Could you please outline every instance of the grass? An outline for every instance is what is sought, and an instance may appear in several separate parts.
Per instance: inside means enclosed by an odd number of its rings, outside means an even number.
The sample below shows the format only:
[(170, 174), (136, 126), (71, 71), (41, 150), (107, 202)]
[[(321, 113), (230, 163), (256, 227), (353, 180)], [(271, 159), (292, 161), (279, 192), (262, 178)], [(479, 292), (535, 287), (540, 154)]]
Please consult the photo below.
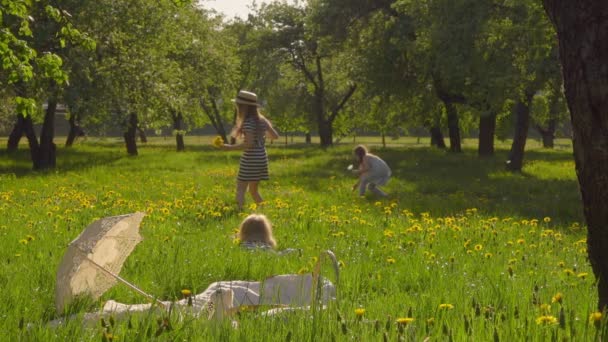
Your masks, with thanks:
[[(161, 138), (141, 147), (139, 157), (126, 157), (123, 145), (113, 140), (83, 142), (71, 149), (58, 148), (58, 169), (45, 173), (31, 172), (27, 151), (0, 155), (0, 262), (4, 271), (0, 275), (0, 327), (9, 340), (99, 340), (111, 333), (115, 340), (253, 340), (373, 340), (386, 339), (429, 340), (598, 340), (605, 326), (588, 322), (597, 302), (594, 279), (586, 259), (585, 231), (570, 146), (548, 151), (528, 143), (525, 170), (517, 175), (503, 171), (508, 150), (501, 144), (495, 158), (478, 160), (473, 141), (465, 141), (465, 153), (452, 154), (427, 148), (425, 142), (410, 138), (386, 148), (371, 148), (392, 166), (395, 175), (384, 189), (391, 194), (388, 199), (360, 198), (349, 191), (355, 180), (346, 171), (352, 146), (342, 145), (326, 150), (306, 146), (277, 144), (269, 149), (272, 180), (260, 186), (267, 203), (261, 208), (250, 207), (243, 213), (236, 212), (233, 201), (239, 153), (217, 151), (207, 146), (209, 138), (188, 137), (186, 153), (176, 153), (171, 143)], [(229, 279), (260, 280), (274, 274), (309, 272), (321, 250), (332, 249), (342, 264), (338, 300), (325, 311), (296, 313), (286, 318), (270, 318), (247, 312), (240, 315), (237, 330), (200, 319), (169, 317), (170, 327), (157, 321), (158, 316), (146, 314), (86, 329), (78, 318), (56, 329), (45, 324), (58, 316), (54, 308), (55, 271), (68, 243), (96, 218), (136, 211), (148, 212), (141, 229), (144, 238), (126, 262), (120, 275), (163, 300), (180, 299), (182, 288), (201, 293), (211, 282)], [(278, 257), (269, 253), (244, 251), (233, 243), (234, 232), (244, 215), (254, 211), (266, 214), (273, 222), (279, 248), (301, 248), (303, 253)], [(82, 314), (96, 310), (107, 299), (139, 304), (146, 300), (118, 284), (97, 301), (85, 301), (71, 307), (70, 313)], [(324, 266), (323, 274), (333, 279), (330, 266)]]

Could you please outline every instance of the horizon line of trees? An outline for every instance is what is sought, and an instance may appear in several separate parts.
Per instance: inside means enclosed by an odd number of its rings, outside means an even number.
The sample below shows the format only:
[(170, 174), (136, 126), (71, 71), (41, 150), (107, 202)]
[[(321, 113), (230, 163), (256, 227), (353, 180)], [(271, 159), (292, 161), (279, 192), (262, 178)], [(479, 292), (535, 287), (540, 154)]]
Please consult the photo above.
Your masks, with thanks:
[[(310, 143), (311, 134), (317, 134), (323, 147), (360, 132), (375, 131), (383, 138), (421, 127), (427, 130), (433, 146), (460, 153), (462, 136), (472, 131), (478, 131), (480, 157), (494, 155), (494, 138), (513, 138), (508, 168), (521, 171), (527, 134), (532, 127), (542, 136), (544, 146), (551, 148), (557, 130), (565, 123), (567, 115), (559, 70), (555, 33), (540, 4), (530, 0), (481, 2), (471, 0), (407, 1), (328, 0), (275, 2), (254, 6), (249, 18), (228, 20), (190, 0), (137, 0), (127, 3), (104, 1), (67, 1), (58, 6), (49, 1), (16, 0), (21, 9), (6, 13), (3, 24), (13, 36), (5, 45), (12, 54), (3, 59), (14, 61), (0, 69), (0, 80), (4, 86), (0, 96), (0, 124), (11, 129), (6, 149), (15, 151), (22, 136), (28, 139), (34, 169), (52, 168), (55, 164), (54, 126), (57, 104), (65, 104), (70, 131), (65, 146), (71, 146), (76, 136), (85, 131), (100, 134), (117, 129), (122, 130), (128, 154), (137, 155), (136, 137), (146, 130), (172, 129), (178, 151), (185, 150), (183, 135), (192, 129), (210, 124), (225, 141), (231, 140), (227, 133), (236, 115), (230, 100), (241, 88), (257, 92), (265, 105), (264, 110), (284, 133), (303, 132)], [(32, 126), (41, 123), (40, 138)]]

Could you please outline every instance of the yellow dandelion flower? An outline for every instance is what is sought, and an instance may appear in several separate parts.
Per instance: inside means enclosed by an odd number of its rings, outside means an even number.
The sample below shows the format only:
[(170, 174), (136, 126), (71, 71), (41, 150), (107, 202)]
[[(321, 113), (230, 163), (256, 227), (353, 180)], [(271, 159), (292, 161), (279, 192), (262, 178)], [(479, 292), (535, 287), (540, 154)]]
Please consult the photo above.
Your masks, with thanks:
[(576, 273), (571, 269), (564, 269), (564, 271), (563, 272), (568, 276), (574, 275)]
[(543, 220), (543, 222), (548, 223), (552, 220), (551, 219), (550, 217), (544, 217)]
[(565, 262), (561, 261), (558, 263), (559, 268), (560, 267), (561, 268), (565, 267)]
[(477, 251), (481, 251), (483, 248), (484, 247), (480, 244), (478, 244), (474, 246), (474, 249)]
[(559, 292), (552, 297), (552, 303), (556, 303), (556, 302), (561, 304), (563, 300), (563, 294)]
[(28, 240), (25, 239), (21, 239), (20, 241), (19, 239), (19, 243), (25, 245), (29, 244), (28, 243)]
[(298, 270), (298, 274), (305, 274), (309, 272), (309, 269), (305, 267), (302, 268)]
[(394, 258), (390, 257), (386, 259), (386, 262), (390, 264), (394, 264), (396, 261)]
[(543, 315), (545, 316), (541, 316), (536, 319), (536, 323), (539, 325), (553, 325), (558, 323), (558, 322), (557, 318), (551, 315)]
[(525, 244), (526, 241), (523, 239), (519, 239), (518, 238), (517, 243), (521, 245), (524, 244)]
[(602, 312), (592, 312), (589, 318), (589, 322), (595, 324), (597, 325), (595, 326), (599, 326), (602, 320), (603, 316)]
[(439, 309), (449, 310), (454, 308), (455, 307), (451, 304), (445, 303), (439, 305)]
[(191, 296), (192, 293), (191, 290), (187, 289), (182, 289), (181, 292), (184, 297), (188, 297)]
[(491, 258), (493, 255), (492, 253), (485, 253), (484, 257), (487, 259)]
[(222, 137), (218, 135), (212, 141), (213, 146), (217, 148), (221, 147), (224, 143), (223, 139)]
[(549, 313), (551, 310), (551, 305), (543, 303), (543, 304), (540, 305), (540, 309), (542, 312)]
[(363, 308), (359, 308), (355, 309), (355, 315), (358, 317), (360, 317), (364, 315), (366, 310)]
[(405, 317), (401, 318), (397, 318), (396, 321), (399, 325), (407, 325), (413, 322), (416, 319), (409, 317)]
[(580, 273), (576, 276), (579, 278), (584, 279), (588, 276), (588, 273), (584, 272)]

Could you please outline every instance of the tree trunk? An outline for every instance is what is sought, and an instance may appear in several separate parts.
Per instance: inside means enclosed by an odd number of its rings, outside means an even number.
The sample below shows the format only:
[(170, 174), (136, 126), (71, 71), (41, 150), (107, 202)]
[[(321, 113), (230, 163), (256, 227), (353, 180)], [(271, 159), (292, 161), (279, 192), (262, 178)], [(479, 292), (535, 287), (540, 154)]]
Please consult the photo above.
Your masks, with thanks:
[(71, 114), (69, 120), (68, 120), (70, 128), (69, 132), (67, 137), (65, 147), (69, 147), (73, 146), (74, 140), (75, 142), (76, 137), (82, 137), (86, 134), (82, 128), (77, 121), (75, 115)]
[(544, 148), (554, 148), (554, 144), (556, 125), (556, 120), (554, 119), (550, 119), (547, 128), (543, 128), (542, 126), (538, 125), (535, 126), (536, 130), (541, 134), (542, 139)]
[(506, 168), (511, 171), (521, 171), (523, 164), (524, 151), (529, 128), (530, 116), (530, 112), (529, 103), (531, 103), (532, 95), (527, 95), (527, 98), (525, 102), (520, 100), (516, 103), (515, 108), (516, 121), (513, 141), (509, 155), (509, 158), (506, 163)]
[(479, 127), (478, 156), (483, 157), (488, 157), (494, 155), (494, 138), (496, 122), (496, 115), (492, 113), (488, 115), (480, 115)]
[(185, 151), (184, 137), (183, 130), (183, 116), (181, 112), (179, 113), (172, 112), (174, 130), (176, 139), (176, 146), (177, 152)]
[(321, 147), (327, 147), (332, 145), (333, 143), (333, 138), (332, 123), (322, 119), (319, 122), (319, 131), (320, 143)]
[(50, 98), (48, 101), (47, 107), (41, 131), (39, 148), (36, 160), (33, 160), (33, 165), (34, 169), (48, 169), (56, 167), (56, 146), (53, 141), (54, 139), (55, 117), (57, 104), (56, 98)]
[(306, 132), (305, 137), (305, 143), (307, 144), (311, 144), (312, 142), (311, 134), (310, 132)]
[(446, 149), (446, 145), (444, 139), (444, 137), (439, 126), (437, 125), (430, 128), (431, 142), (431, 146), (434, 146), (441, 149)]
[(587, 238), (587, 247), (589, 259), (597, 282), (599, 312), (608, 308), (608, 205), (608, 173), (608, 103), (608, 19), (608, 2), (604, 0), (588, 0), (570, 1), (544, 0), (545, 8), (558, 33), (559, 47), (559, 54), (562, 65), (565, 93), (571, 116), (573, 132), (573, 144), (577, 176), (579, 181), (583, 207), (588, 231)]
[(381, 135), (381, 140), (383, 148), (386, 148), (386, 142), (385, 135), (383, 132)]
[(39, 144), (34, 128), (33, 122), (31, 116), (28, 116), (23, 119), (23, 132), (27, 138), (30, 150), (31, 161), (32, 160), (34, 164), (34, 169), (38, 169), (38, 166)]
[(8, 138), (7, 145), (7, 152), (11, 153), (17, 151), (19, 143), (21, 139), (25, 132), (25, 119), (23, 115), (19, 114), (17, 116), (17, 120)]
[(141, 143), (147, 143), (147, 137), (144, 130), (140, 127), (138, 125), (137, 130), (138, 134)]
[[(215, 100), (211, 99), (210, 102), (210, 107), (207, 103), (203, 97), (200, 102), (204, 112), (210, 120), (217, 133), (221, 136), (224, 142), (228, 141), (227, 137), (227, 133), (224, 126), (220, 111)], [(231, 136), (230, 144), (236, 144), (236, 138)], [(236, 109), (233, 122), (233, 128), (236, 124)], [(211, 96), (207, 97), (211, 98)]]
[(456, 108), (453, 103), (449, 102), (444, 102), (447, 114), (448, 124), (450, 143), (450, 152), (462, 152), (461, 145), (461, 139), (459, 125), (459, 120)]
[(136, 139), (137, 128), (138, 124), (138, 119), (136, 113), (130, 113), (127, 125), (127, 129), (124, 134), (124, 138), (128, 154), (132, 156), (137, 156), (138, 154)]

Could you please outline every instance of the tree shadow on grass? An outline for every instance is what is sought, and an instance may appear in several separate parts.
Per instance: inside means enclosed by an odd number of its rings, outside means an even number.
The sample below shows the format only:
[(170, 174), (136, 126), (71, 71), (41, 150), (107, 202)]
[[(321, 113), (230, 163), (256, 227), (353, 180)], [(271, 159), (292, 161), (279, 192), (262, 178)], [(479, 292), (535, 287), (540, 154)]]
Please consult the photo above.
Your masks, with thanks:
[(52, 172), (53, 173), (61, 173), (79, 170), (83, 170), (101, 165), (105, 165), (127, 157), (126, 153), (121, 154), (117, 153), (115, 149), (100, 149), (92, 150), (88, 149), (84, 150), (76, 148), (58, 148), (57, 153), (56, 167), (50, 170), (36, 171), (33, 168), (29, 149), (20, 149), (15, 152), (9, 153), (4, 150), (0, 151), (0, 174), (12, 174), (19, 178), (23, 177), (34, 176), (44, 173)]
[[(542, 166), (531, 173), (526, 172), (526, 165), (523, 173), (513, 173), (506, 171), (504, 162), (507, 158), (508, 151), (499, 149), (494, 157), (479, 159), (474, 150), (467, 150), (463, 153), (456, 154), (429, 148), (387, 149), (374, 151), (391, 165), (393, 172), (392, 180), (383, 188), (390, 194), (389, 199), (399, 202), (401, 208), (406, 208), (416, 213), (429, 212), (434, 215), (449, 215), (461, 213), (470, 208), (477, 208), (481, 213), (502, 218), (508, 217), (529, 219), (536, 218), (542, 220), (545, 216), (563, 223), (582, 222), (583, 216), (577, 183), (574, 173), (571, 151), (534, 151), (526, 152), (525, 163), (531, 167)], [(327, 190), (332, 179), (351, 177), (344, 169), (350, 160), (347, 150), (337, 149), (332, 152), (331, 160), (320, 163), (310, 163), (290, 177), (305, 189), (321, 193), (327, 192), (329, 196), (336, 196)], [(339, 183), (346, 188), (355, 182), (353, 177), (353, 181), (341, 179)], [(379, 199), (368, 195), (367, 200), (373, 203)]]

